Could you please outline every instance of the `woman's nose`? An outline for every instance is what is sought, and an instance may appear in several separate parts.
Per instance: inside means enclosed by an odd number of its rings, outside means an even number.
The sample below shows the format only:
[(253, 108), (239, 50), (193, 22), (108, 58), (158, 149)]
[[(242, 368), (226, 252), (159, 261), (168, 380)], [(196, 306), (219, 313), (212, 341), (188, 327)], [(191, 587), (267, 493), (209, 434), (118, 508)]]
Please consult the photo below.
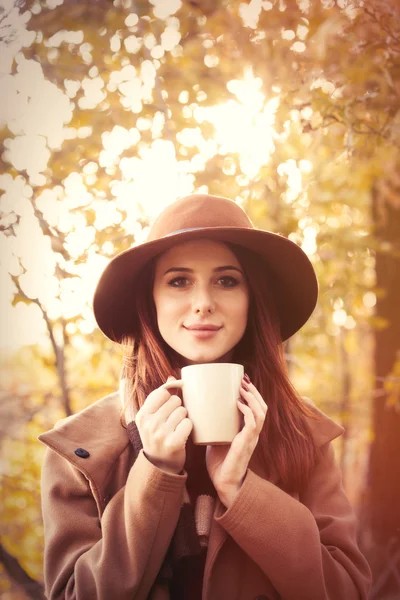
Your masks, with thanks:
[(209, 312), (214, 310), (215, 306), (215, 302), (212, 294), (209, 290), (203, 289), (197, 291), (194, 295), (192, 305), (195, 312)]

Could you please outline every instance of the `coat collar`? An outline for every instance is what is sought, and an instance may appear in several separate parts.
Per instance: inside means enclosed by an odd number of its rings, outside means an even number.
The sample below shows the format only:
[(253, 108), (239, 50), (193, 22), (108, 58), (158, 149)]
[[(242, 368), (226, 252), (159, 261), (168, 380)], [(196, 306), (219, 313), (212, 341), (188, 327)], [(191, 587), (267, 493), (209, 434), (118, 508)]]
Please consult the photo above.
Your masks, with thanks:
[[(115, 392), (95, 402), (80, 412), (76, 414), (58, 421), (53, 429), (40, 435), (38, 439), (74, 465), (87, 477), (94, 482), (97, 489), (103, 488), (115, 463), (121, 454), (130, 443), (126, 430), (120, 423), (121, 408), (120, 393)], [(79, 457), (75, 452), (79, 447), (90, 453), (87, 458)]]
[(303, 400), (312, 413), (314, 418), (310, 417), (305, 417), (308, 423), (317, 446), (321, 447), (325, 444), (335, 439), (344, 433), (345, 429), (334, 421), (318, 408), (316, 406), (308, 397), (302, 397)]

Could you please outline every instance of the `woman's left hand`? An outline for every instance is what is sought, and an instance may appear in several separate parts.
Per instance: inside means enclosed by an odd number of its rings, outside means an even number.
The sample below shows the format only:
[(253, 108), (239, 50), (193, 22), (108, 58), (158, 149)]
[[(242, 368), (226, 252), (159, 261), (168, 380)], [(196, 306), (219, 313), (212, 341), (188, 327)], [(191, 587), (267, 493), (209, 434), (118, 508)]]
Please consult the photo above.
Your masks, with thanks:
[[(250, 459), (257, 444), (265, 419), (268, 408), (262, 397), (254, 385), (243, 378), (240, 390), (241, 398), (247, 403), (238, 402), (238, 407), (244, 416), (244, 426), (235, 437), (230, 445), (212, 446), (207, 446), (206, 455), (206, 462), (208, 473), (222, 503), (228, 508), (236, 497), (245, 477)], [(247, 390), (242, 386), (247, 386)]]

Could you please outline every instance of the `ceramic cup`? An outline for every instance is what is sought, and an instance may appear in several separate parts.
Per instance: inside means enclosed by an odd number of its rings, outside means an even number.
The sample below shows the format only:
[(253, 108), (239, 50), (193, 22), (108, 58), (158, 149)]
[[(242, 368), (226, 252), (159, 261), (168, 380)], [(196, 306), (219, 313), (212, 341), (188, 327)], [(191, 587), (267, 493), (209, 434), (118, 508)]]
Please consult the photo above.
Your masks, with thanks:
[(188, 412), (188, 416), (193, 423), (192, 435), (194, 444), (201, 445), (218, 445), (231, 443), (239, 431), (241, 424), (241, 413), (237, 406), (237, 401), (240, 396), (240, 387), (244, 372), (243, 365), (231, 363), (212, 363), (206, 364), (189, 365), (181, 369), (181, 379), (165, 383), (162, 387), (167, 388), (178, 387), (182, 389), (183, 404)]

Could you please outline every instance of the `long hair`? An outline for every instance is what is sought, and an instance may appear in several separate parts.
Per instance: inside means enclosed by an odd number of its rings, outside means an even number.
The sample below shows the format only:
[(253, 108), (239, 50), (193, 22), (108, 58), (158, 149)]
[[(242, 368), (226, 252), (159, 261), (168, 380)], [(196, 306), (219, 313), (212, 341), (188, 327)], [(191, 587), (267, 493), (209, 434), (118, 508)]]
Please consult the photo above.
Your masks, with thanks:
[[(248, 249), (231, 243), (226, 243), (241, 264), (249, 286), (249, 305), (247, 326), (244, 335), (233, 351), (232, 362), (241, 363), (268, 406), (267, 414), (256, 450), (261, 453), (268, 474), (275, 474), (279, 487), (288, 492), (299, 491), (305, 486), (319, 453), (306, 417), (315, 418), (314, 414), (305, 404), (289, 380), (280, 331), (280, 326), (273, 293), (274, 277), (261, 257)], [(139, 333), (134, 337), (128, 333), (122, 341), (124, 351), (123, 372), (128, 381), (130, 390), (125, 407), (137, 412), (151, 391), (162, 385), (170, 375), (180, 378), (180, 368), (185, 365), (184, 359), (163, 340), (158, 328), (155, 304), (153, 298), (153, 289), (156, 261), (157, 257), (148, 262), (139, 277), (140, 287), (136, 295), (136, 305), (131, 304), (130, 311), (135, 311), (139, 322)]]

